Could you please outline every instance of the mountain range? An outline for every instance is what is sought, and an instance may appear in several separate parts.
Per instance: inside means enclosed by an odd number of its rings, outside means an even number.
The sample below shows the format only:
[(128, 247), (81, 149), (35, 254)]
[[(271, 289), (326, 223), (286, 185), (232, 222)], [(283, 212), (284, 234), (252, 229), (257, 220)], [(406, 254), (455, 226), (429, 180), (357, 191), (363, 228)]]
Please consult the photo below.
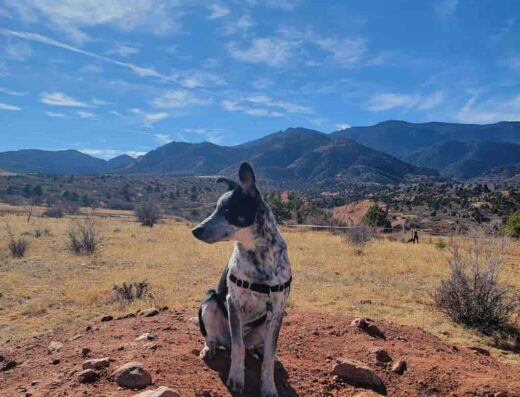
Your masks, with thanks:
[(436, 175), (462, 180), (473, 178), (490, 172), (497, 167), (509, 167), (520, 163), (520, 122), (504, 122), (488, 125), (476, 125), (433, 122), (418, 124), (401, 121), (384, 121), (373, 126), (353, 127), (328, 134), (304, 128), (289, 128), (240, 145), (232, 146), (222, 146), (207, 142), (198, 143), (172, 142), (151, 151), (137, 159), (124, 155), (105, 161), (74, 150), (53, 151), (33, 150), (23, 150), (0, 153), (0, 169), (23, 173), (84, 174), (115, 173), (121, 174), (234, 175), (239, 163), (246, 160), (252, 163), (260, 176), (279, 183), (293, 182), (300, 183), (338, 184), (359, 182), (368, 183), (400, 183), (409, 176)]

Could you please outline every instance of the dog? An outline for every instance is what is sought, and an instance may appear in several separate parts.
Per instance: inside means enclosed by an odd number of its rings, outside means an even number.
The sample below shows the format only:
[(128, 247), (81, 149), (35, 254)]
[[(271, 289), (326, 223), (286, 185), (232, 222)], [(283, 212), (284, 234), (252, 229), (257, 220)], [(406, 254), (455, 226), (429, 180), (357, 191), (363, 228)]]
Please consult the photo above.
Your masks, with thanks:
[(262, 358), (261, 379), (261, 397), (274, 397), (279, 396), (274, 381), (274, 366), (278, 337), (285, 311), (285, 304), (289, 294), (292, 277), (287, 251), (286, 243), (277, 227), (274, 215), (256, 187), (256, 177), (249, 163), (242, 163), (238, 171), (239, 183), (223, 178), (216, 180), (227, 184), (227, 191), (220, 197), (212, 214), (191, 231), (197, 239), (207, 243), (214, 243), (222, 241), (235, 241), (233, 252), (216, 290), (210, 290), (199, 309), (199, 325), (206, 342), (200, 356), (206, 360), (213, 358), (219, 345), (231, 349), (231, 362), (227, 385), (232, 392), (242, 393), (244, 389), (245, 355), (246, 349), (255, 349)]

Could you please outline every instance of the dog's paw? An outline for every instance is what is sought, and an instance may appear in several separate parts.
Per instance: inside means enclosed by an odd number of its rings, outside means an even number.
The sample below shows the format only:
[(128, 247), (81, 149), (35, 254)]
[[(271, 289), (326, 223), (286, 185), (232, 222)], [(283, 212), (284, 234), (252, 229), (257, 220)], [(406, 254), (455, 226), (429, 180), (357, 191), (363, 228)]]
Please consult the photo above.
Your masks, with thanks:
[(261, 392), (260, 396), (263, 397), (278, 397), (278, 393), (275, 387), (274, 389), (266, 390), (262, 389)]
[(235, 377), (229, 376), (226, 383), (227, 386), (232, 392), (237, 393), (243, 393), (244, 389), (244, 381), (243, 379), (239, 379)]
[(199, 357), (204, 360), (210, 360), (215, 358), (216, 354), (216, 350), (215, 348), (211, 348), (207, 346), (205, 346), (200, 352)]

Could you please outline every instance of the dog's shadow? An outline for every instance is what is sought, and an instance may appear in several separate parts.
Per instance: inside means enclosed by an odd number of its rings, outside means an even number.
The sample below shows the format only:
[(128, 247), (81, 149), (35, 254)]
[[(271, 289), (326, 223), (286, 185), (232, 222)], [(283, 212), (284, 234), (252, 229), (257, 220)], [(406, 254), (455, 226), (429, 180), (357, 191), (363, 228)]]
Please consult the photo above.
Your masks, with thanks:
[[(245, 362), (245, 387), (244, 392), (240, 394), (232, 393), (233, 396), (248, 396), (255, 397), (260, 395), (261, 379), (261, 367), (262, 363), (261, 359), (249, 351), (246, 351)], [(291, 386), (288, 381), (288, 374), (283, 365), (280, 361), (275, 361), (275, 383), (280, 397), (298, 397), (299, 395)], [(230, 367), (230, 350), (218, 350), (215, 358), (205, 361), (206, 365), (213, 370), (218, 372), (220, 378), (225, 385)]]

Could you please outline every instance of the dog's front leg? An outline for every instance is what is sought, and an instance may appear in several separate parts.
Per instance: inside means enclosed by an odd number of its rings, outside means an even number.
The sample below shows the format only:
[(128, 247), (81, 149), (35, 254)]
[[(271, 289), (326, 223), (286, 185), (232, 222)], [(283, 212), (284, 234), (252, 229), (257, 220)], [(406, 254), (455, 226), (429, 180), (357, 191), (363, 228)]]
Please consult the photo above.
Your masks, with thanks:
[(239, 304), (235, 301), (231, 295), (228, 295), (227, 299), (229, 316), (229, 321), (231, 341), (231, 363), (228, 378), (226, 384), (233, 392), (242, 393), (244, 388), (244, 376), (245, 366), (244, 362), (245, 356), (245, 348), (243, 338), (243, 327)]
[(283, 307), (280, 303), (274, 307), (272, 312), (268, 312), (266, 322), (266, 326), (264, 344), (264, 355), (262, 364), (261, 379), (261, 397), (277, 397), (278, 395), (274, 380), (274, 363), (276, 355), (277, 345), (278, 338), (284, 314)]

